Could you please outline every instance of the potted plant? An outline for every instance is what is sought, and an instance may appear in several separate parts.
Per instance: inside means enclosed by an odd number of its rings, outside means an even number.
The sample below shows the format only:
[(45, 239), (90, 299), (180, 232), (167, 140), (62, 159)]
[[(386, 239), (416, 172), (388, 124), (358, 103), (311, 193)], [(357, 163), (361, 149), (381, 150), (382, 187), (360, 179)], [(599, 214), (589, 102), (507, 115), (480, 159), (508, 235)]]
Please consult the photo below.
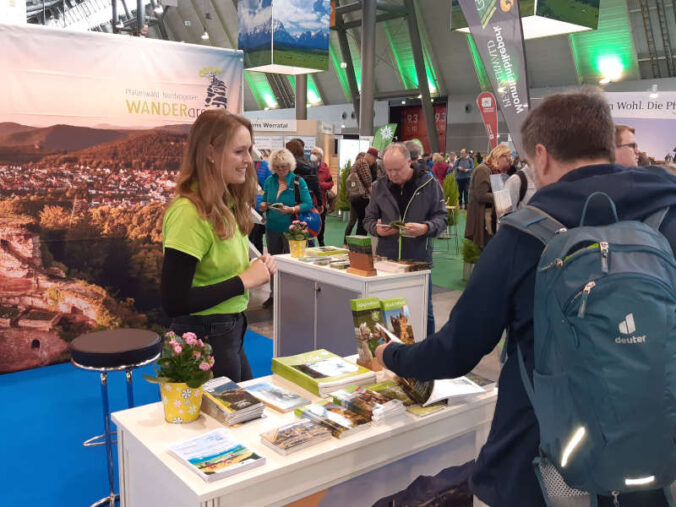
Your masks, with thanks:
[[(349, 174), (351, 167), (351, 161), (348, 160), (345, 166), (341, 169), (340, 174), (340, 183), (338, 189), (337, 201), (336, 205), (338, 210), (342, 212), (349, 212), (350, 208), (350, 203), (347, 194), (347, 189), (346, 180)], [(342, 215), (345, 216), (346, 214)]]
[(211, 346), (200, 339), (192, 332), (187, 332), (180, 336), (171, 331), (165, 334), (161, 356), (154, 367), (156, 376), (142, 374), (146, 380), (160, 385), (160, 392), (164, 408), (166, 422), (175, 423), (186, 423), (196, 420), (199, 416), (203, 391), (201, 387), (205, 382), (213, 377), (212, 369), (214, 362)]
[(306, 222), (298, 220), (293, 220), (288, 231), (283, 234), (287, 239), (289, 243), (291, 257), (298, 258), (303, 257), (304, 255), (309, 235)]
[(463, 280), (468, 281), (474, 268), (474, 266), (480, 257), (482, 250), (474, 242), (466, 238), (463, 239), (462, 255), (464, 263), (463, 276)]
[[(445, 197), (446, 205), (455, 207), (457, 205), (459, 197), (459, 193), (454, 173), (450, 172), (445, 178), (443, 184), (443, 192)], [(457, 208), (453, 211), (449, 210), (448, 215), (448, 222), (449, 226), (457, 225), (458, 217), (458, 211)]]

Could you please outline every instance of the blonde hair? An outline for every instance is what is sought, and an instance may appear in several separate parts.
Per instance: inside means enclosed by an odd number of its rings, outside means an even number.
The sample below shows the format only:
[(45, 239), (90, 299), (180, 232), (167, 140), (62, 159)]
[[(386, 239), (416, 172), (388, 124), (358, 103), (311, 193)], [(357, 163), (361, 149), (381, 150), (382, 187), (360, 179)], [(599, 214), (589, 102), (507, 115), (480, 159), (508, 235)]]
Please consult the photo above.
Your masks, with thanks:
[(229, 113), (223, 109), (211, 109), (201, 113), (191, 128), (178, 177), (177, 178), (176, 197), (184, 197), (190, 200), (196, 207), (200, 217), (210, 222), (216, 234), (222, 239), (227, 239), (233, 236), (238, 225), (244, 234), (248, 234), (254, 226), (250, 209), (255, 203), (257, 180), (253, 163), (248, 164), (244, 184), (226, 184), (223, 174), (214, 161), (209, 159), (208, 152), (210, 145), (216, 154), (226, 147), (239, 127), (244, 127), (249, 131), (253, 143), (253, 130), (250, 122), (245, 117)]
[(273, 173), (277, 173), (277, 168), (282, 165), (289, 165), (291, 172), (295, 171), (296, 164), (296, 160), (292, 153), (287, 148), (281, 148), (283, 149), (278, 149), (272, 152), (269, 158), (269, 164), (270, 168)]
[(443, 156), (438, 153), (434, 153), (432, 156), (432, 160), (434, 164), (441, 162), (445, 161), (444, 160)]
[(497, 166), (497, 160), (501, 157), (505, 155), (511, 156), (512, 152), (508, 145), (500, 144), (493, 149), (484, 161), (485, 164), (493, 168)]

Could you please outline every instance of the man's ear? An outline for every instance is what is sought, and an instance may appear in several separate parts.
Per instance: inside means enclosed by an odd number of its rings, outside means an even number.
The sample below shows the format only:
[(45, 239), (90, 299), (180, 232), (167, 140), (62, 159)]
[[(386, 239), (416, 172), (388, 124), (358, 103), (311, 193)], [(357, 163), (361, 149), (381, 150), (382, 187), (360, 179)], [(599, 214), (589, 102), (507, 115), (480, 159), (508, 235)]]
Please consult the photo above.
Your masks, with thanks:
[(534, 161), (536, 169), (539, 173), (539, 179), (542, 183), (548, 181), (552, 171), (551, 165), (550, 156), (545, 146), (541, 144), (536, 144), (535, 148)]

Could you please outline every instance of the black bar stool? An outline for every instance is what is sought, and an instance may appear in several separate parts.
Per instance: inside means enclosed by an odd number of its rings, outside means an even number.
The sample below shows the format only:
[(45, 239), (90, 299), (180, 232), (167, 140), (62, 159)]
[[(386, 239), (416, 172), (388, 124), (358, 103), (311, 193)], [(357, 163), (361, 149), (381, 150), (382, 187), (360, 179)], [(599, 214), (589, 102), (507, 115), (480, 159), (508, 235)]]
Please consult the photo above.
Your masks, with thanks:
[(110, 490), (110, 494), (94, 503), (91, 507), (108, 504), (113, 507), (119, 495), (114, 493), (113, 455), (112, 450), (113, 441), (112, 436), (117, 433), (111, 432), (110, 413), (107, 384), (107, 372), (126, 370), (127, 398), (129, 408), (134, 407), (132, 370), (150, 363), (158, 359), (163, 345), (160, 336), (152, 331), (137, 329), (112, 329), (95, 332), (80, 336), (71, 342), (71, 362), (76, 366), (85, 370), (100, 372), (101, 391), (103, 408), (104, 426), (104, 433), (91, 438), (83, 443), (85, 447), (105, 445), (106, 449)]

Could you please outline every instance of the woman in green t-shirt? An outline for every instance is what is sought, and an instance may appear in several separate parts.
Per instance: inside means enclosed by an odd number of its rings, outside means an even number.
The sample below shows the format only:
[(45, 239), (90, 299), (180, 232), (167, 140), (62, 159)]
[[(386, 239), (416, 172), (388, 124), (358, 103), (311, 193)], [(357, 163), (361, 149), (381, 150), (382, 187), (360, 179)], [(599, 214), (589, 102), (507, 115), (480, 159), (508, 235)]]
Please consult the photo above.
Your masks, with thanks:
[(192, 125), (176, 186), (176, 196), (166, 211), (163, 224), (163, 243), (164, 255), (161, 284), (162, 306), (172, 319), (171, 329), (177, 333), (194, 332), (198, 338), (207, 340), (213, 348), (215, 377), (226, 376), (237, 382), (253, 378), (243, 347), (243, 340), (247, 325), (245, 313), (249, 298), (248, 289), (267, 283), (276, 269), (275, 261), (269, 254), (249, 262), (247, 236), (253, 225), (251, 210), (256, 197), (256, 174), (251, 156), (253, 132), (251, 124), (246, 118), (229, 113), (222, 109), (204, 111)]

